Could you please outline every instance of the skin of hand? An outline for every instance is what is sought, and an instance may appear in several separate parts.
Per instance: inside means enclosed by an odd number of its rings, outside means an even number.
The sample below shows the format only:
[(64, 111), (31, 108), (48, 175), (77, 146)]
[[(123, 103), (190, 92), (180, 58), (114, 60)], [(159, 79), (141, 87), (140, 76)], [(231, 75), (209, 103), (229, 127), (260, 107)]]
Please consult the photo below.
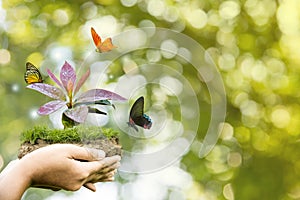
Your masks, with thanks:
[(86, 148), (70, 144), (54, 144), (36, 150), (28, 154), (21, 159), (17, 160), (1, 173), (0, 178), (0, 199), (13, 200), (21, 199), (23, 193), (30, 187), (34, 187), (47, 188), (55, 190), (63, 189), (73, 191), (77, 190), (84, 186), (92, 191), (96, 191), (96, 188), (93, 183), (108, 181), (113, 181), (116, 170), (120, 165), (120, 156), (105, 157), (105, 153), (103, 151), (94, 149)]

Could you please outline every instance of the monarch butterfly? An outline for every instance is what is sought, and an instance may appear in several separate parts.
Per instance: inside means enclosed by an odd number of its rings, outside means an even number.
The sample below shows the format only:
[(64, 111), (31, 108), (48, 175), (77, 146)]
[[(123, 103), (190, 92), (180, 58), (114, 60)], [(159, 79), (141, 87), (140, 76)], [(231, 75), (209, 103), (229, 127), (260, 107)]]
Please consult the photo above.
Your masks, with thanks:
[(40, 72), (39, 71), (32, 63), (28, 62), (26, 64), (26, 71), (24, 75), (25, 82), (28, 84), (37, 83), (43, 83), (43, 80)]
[(130, 113), (128, 125), (132, 127), (137, 131), (138, 131), (138, 128), (134, 125), (137, 125), (144, 128), (145, 129), (150, 129), (152, 125), (152, 121), (148, 115), (144, 114), (144, 97), (142, 96), (138, 98), (133, 105), (130, 111)]
[(102, 43), (101, 39), (102, 38), (98, 35), (94, 29), (95, 28), (91, 28), (91, 33), (94, 43), (95, 44), (97, 49), (95, 50), (98, 52), (103, 53), (101, 52), (106, 52), (110, 51), (114, 48), (115, 48), (117, 47), (113, 45), (112, 42), (111, 38), (106, 38)]

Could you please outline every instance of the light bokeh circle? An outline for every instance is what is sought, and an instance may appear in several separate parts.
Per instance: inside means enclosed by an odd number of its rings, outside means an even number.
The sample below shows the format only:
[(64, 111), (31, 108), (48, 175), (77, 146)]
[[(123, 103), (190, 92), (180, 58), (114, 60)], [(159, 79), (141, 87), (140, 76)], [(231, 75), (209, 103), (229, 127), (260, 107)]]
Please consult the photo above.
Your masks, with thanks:
[[(170, 165), (179, 159), (188, 152), (191, 145), (199, 132), (198, 128), (199, 124), (200, 116), (199, 96), (189, 81), (184, 75), (181, 70), (177, 70), (165, 64), (160, 64), (153, 62), (138, 64), (133, 61), (127, 60), (131, 67), (125, 71), (125, 74), (118, 78), (118, 82), (115, 85), (114, 92), (128, 98), (129, 102), (125, 105), (118, 106), (118, 110), (113, 116), (113, 120), (119, 128), (123, 134), (139, 147), (144, 145), (147, 147), (150, 143), (162, 141), (158, 148), (150, 150), (146, 148), (124, 149), (122, 161), (119, 171), (129, 173), (146, 173), (159, 170)], [(177, 57), (194, 68), (196, 72), (194, 76), (200, 81), (205, 84), (209, 92), (211, 117), (206, 133), (200, 135), (206, 135), (202, 138), (199, 156), (201, 158), (207, 155), (215, 145), (219, 137), (219, 125), (224, 122), (226, 111), (226, 94), (222, 78), (214, 63), (209, 55), (199, 43), (186, 35), (169, 29), (151, 27), (147, 28), (140, 28), (127, 30), (113, 37), (113, 43), (119, 48), (108, 53), (98, 55), (98, 59), (111, 61), (110, 63), (122, 60), (137, 51), (145, 50), (149, 50), (148, 56), (153, 54), (156, 62), (162, 57), (165, 59), (173, 59)], [(136, 98), (141, 95), (145, 96), (146, 101), (148, 97), (146, 88), (150, 85), (162, 89), (162, 96), (172, 96), (176, 100), (180, 116), (179, 124), (176, 120), (169, 121), (170, 113), (165, 105), (161, 105), (158, 98), (151, 99), (149, 102), (155, 101), (158, 105), (149, 105), (145, 100), (145, 112), (153, 118), (153, 127), (149, 130), (143, 130), (140, 127), (138, 133), (132, 132), (127, 124), (130, 107)], [(158, 140), (163, 138), (164, 133), (172, 130), (174, 135), (164, 140)], [(182, 89), (173, 87), (172, 83), (176, 84), (178, 80), (182, 85)], [(110, 64), (106, 64), (106, 71)], [(163, 110), (158, 116), (159, 110)], [(154, 95), (159, 92), (153, 91)], [(165, 101), (163, 97), (161, 101)], [(188, 103), (184, 102), (188, 99)]]

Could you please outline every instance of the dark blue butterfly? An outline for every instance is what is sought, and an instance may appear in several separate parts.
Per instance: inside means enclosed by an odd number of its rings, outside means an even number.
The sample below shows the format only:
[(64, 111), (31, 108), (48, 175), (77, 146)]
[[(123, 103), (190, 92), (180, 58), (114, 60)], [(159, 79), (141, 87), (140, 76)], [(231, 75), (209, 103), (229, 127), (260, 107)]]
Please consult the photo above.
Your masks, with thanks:
[(152, 122), (149, 116), (145, 114), (144, 113), (144, 97), (142, 96), (138, 98), (133, 105), (130, 111), (130, 113), (128, 125), (132, 127), (137, 131), (138, 131), (137, 125), (144, 128), (145, 129), (150, 129), (152, 125)]

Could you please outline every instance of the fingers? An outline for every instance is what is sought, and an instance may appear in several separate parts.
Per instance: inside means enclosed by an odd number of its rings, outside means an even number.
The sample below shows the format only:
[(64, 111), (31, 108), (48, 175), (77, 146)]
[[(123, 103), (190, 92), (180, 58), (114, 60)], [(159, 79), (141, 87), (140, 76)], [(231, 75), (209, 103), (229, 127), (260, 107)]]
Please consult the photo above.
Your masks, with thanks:
[[(87, 181), (85, 181), (89, 183), (104, 182), (109, 182), (114, 181), (114, 177), (117, 171), (118, 170), (114, 170), (110, 172), (105, 174), (95, 174), (91, 175)], [(85, 183), (84, 186), (87, 187), (86, 184), (88, 183)]]
[(85, 183), (83, 186), (90, 190), (94, 192), (96, 191), (96, 188), (94, 184), (90, 182), (89, 183)]
[(103, 160), (101, 159), (105, 158), (106, 155), (104, 151), (102, 150), (100, 150), (92, 148), (87, 148), (86, 146), (85, 150), (89, 153), (93, 160), (93, 161), (96, 160)]
[(120, 161), (121, 157), (117, 155), (115, 156), (109, 157), (105, 157), (105, 158), (99, 161), (95, 161), (86, 163), (82, 163), (87, 170), (91, 172), (91, 174), (96, 173), (101, 173), (103, 174), (113, 170), (120, 166)]
[(116, 170), (109, 173), (105, 176), (103, 176), (97, 180), (90, 180), (90, 182), (85, 183), (83, 186), (90, 190), (94, 192), (96, 192), (96, 188), (94, 184), (92, 183), (101, 182), (110, 182), (114, 181), (114, 176), (116, 171)]
[(115, 170), (120, 167), (120, 162), (117, 162), (112, 165), (108, 166), (107, 166), (103, 168), (99, 171), (95, 172), (98, 174), (106, 174), (113, 171), (117, 171)]
[(110, 172), (106, 174), (105, 173), (105, 177), (104, 175), (101, 179), (98, 180), (101, 182), (103, 182), (114, 181), (114, 177), (117, 172), (117, 170), (115, 170)]
[(81, 163), (85, 165), (86, 168), (89, 165), (91, 172), (89, 176), (85, 181), (86, 183), (89, 182), (94, 183), (99, 182), (112, 181), (114, 180), (114, 176), (117, 171), (117, 169), (120, 165), (120, 156), (113, 156), (111, 157), (107, 157), (103, 159), (100, 161), (87, 162), (83, 163)]
[(73, 159), (77, 160), (90, 161), (100, 160), (104, 158), (105, 158), (105, 152), (101, 150), (91, 148), (87, 148), (74, 145), (72, 146), (73, 150), (71, 154), (70, 155)]
[[(94, 149), (90, 148), (86, 148), (77, 146), (77, 153), (73, 154), (73, 159), (77, 160), (77, 164), (81, 169), (89, 174), (88, 176), (84, 178), (83, 185), (85, 187), (90, 190), (94, 192), (96, 191), (96, 186), (92, 183), (100, 182), (113, 181), (116, 170), (120, 165), (120, 163), (121, 157), (117, 155), (115, 156), (109, 157), (105, 157), (105, 153), (101, 150)], [(78, 162), (81, 160), (87, 161), (89, 162)]]

